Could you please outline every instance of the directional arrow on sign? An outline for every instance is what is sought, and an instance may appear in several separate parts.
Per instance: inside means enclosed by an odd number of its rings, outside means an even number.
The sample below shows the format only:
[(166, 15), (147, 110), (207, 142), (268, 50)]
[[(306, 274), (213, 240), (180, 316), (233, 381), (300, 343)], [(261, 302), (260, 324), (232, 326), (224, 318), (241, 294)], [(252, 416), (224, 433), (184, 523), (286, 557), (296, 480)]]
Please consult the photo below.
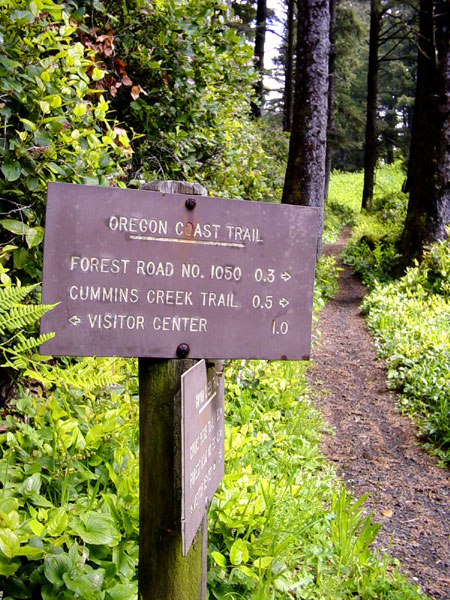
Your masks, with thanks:
[(286, 272), (284, 272), (281, 274), (281, 278), (285, 281), (287, 281), (292, 277), (290, 273)]
[(283, 298), (279, 301), (279, 305), (283, 307), (284, 308), (288, 306), (289, 305), (289, 301), (285, 298)]
[(69, 320), (70, 323), (75, 326), (79, 325), (81, 323), (81, 319), (76, 315), (73, 315)]

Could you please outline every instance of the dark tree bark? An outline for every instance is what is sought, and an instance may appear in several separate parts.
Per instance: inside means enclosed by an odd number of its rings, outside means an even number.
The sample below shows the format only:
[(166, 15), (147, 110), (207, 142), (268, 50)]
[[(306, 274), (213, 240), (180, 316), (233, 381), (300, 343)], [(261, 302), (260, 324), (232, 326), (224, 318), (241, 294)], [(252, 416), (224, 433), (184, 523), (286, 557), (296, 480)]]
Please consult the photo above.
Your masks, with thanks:
[(252, 113), (255, 118), (261, 117), (264, 98), (264, 83), (263, 79), (264, 73), (264, 63), (265, 41), (267, 22), (267, 4), (266, 0), (257, 0), (256, 28), (254, 52), (256, 68), (258, 75), (258, 80), (255, 86), (256, 101), (252, 103)]
[(283, 131), (290, 132), (292, 127), (293, 105), (294, 62), (294, 4), (295, 0), (287, 0), (287, 14), (286, 31), (287, 41), (285, 63), (285, 78), (283, 116)]
[(362, 204), (362, 209), (370, 209), (372, 205), (374, 185), (375, 171), (378, 155), (377, 112), (378, 80), (378, 76), (379, 62), (378, 57), (381, 21), (380, 0), (371, 0), (370, 28), (369, 45), (369, 57), (367, 87), (367, 108), (364, 153), (364, 182)]
[(298, 0), (298, 20), (296, 77), (294, 95), (294, 111), (288, 161), (283, 192), (282, 203), (315, 206), (321, 209), (317, 252), (320, 253), (323, 221), (327, 117), (328, 93), (328, 72), (329, 26), (330, 20), (328, 0)]
[(336, 18), (337, 0), (329, 0), (330, 22), (330, 30), (329, 35), (330, 39), (328, 89), (328, 110), (327, 133), (326, 159), (325, 176), (325, 188), (324, 195), (325, 201), (328, 197), (328, 193), (330, 176), (332, 165), (333, 143), (335, 121), (335, 117), (334, 113), (335, 109), (336, 81)]
[(415, 259), (420, 259), (425, 245), (443, 238), (447, 237), (446, 228), (450, 222), (450, 50), (449, 37), (450, 6), (446, 0), (420, 0), (417, 78), (408, 179), (410, 192), (407, 215), (400, 244), (404, 268)]

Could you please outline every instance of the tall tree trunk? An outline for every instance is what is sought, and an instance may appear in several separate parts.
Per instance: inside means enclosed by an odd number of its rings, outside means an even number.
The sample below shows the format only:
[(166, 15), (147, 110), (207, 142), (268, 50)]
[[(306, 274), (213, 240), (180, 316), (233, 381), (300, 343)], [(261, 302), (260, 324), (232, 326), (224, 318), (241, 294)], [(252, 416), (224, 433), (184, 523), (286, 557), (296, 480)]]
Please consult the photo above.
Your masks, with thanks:
[(329, 0), (330, 22), (330, 30), (329, 34), (330, 40), (329, 63), (328, 88), (328, 110), (327, 133), (326, 159), (325, 174), (325, 188), (324, 195), (325, 201), (328, 197), (328, 193), (330, 176), (332, 165), (333, 143), (335, 119), (334, 113), (335, 109), (336, 77), (336, 18), (337, 0)]
[(370, 209), (372, 205), (374, 185), (375, 172), (378, 154), (377, 113), (378, 77), (378, 68), (379, 66), (378, 55), (381, 19), (380, 0), (371, 0), (370, 28), (369, 45), (369, 57), (367, 87), (367, 109), (364, 154), (364, 182), (362, 204), (362, 209)]
[(264, 63), (265, 41), (267, 18), (267, 4), (266, 0), (258, 0), (257, 5), (256, 24), (255, 43), (254, 52), (256, 67), (258, 74), (258, 79), (255, 85), (256, 100), (252, 104), (252, 115), (257, 118), (261, 116), (264, 97)]
[(321, 252), (321, 239), (323, 227), (323, 214), (328, 94), (328, 73), (329, 27), (330, 20), (328, 0), (298, 0), (297, 64), (294, 97), (294, 111), (288, 161), (283, 192), (283, 203), (320, 207), (322, 215), (320, 219), (317, 253)]
[(294, 64), (294, 6), (295, 0), (287, 0), (287, 10), (288, 8), (286, 26), (287, 44), (285, 62), (285, 78), (284, 95), (283, 118), (283, 131), (290, 132), (292, 127), (293, 105)]
[(448, 24), (450, 20), (450, 6), (445, 0), (436, 1), (420, 0), (417, 78), (408, 179), (410, 192), (407, 215), (400, 244), (404, 266), (409, 265), (415, 259), (420, 259), (424, 246), (432, 242), (446, 237), (446, 227), (450, 222), (450, 47)]

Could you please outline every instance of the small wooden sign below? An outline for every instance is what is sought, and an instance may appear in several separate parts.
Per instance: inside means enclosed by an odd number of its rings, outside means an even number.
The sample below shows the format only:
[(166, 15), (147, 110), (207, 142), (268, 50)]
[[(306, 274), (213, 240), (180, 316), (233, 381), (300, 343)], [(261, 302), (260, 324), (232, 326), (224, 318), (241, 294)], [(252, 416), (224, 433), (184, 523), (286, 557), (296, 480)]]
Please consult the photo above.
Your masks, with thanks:
[(182, 554), (186, 556), (208, 507), (209, 503), (217, 488), (224, 474), (224, 375), (216, 370), (220, 361), (213, 362), (207, 369), (205, 361), (201, 360), (182, 375), (182, 406), (181, 410), (182, 420)]

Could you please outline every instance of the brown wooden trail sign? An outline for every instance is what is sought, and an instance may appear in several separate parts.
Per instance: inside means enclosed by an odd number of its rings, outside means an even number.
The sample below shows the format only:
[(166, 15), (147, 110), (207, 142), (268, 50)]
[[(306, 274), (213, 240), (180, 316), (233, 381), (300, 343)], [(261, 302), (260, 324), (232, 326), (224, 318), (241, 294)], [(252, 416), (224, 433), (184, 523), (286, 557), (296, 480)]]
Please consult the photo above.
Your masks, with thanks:
[[(42, 345), (43, 354), (70, 355), (139, 356), (140, 422), (140, 484), (139, 595), (142, 600), (204, 600), (206, 592), (207, 505), (223, 474), (223, 379), (218, 378), (219, 358), (305, 359), (309, 357), (318, 209), (197, 196), (195, 184), (155, 182), (164, 192), (119, 189), (56, 183), (49, 183), (44, 251), (43, 303), (60, 303), (41, 320), (41, 333), (55, 331), (55, 337)], [(208, 365), (190, 360), (164, 360), (160, 358), (207, 358)], [(201, 520), (195, 543), (191, 544)]]
[(198, 196), (193, 199), (180, 194), (56, 183), (51, 183), (48, 190), (42, 295), (43, 303), (60, 303), (42, 318), (41, 333), (55, 331), (55, 337), (42, 345), (43, 354), (154, 357), (305, 359), (309, 357), (317, 224), (317, 209), (312, 208)]

